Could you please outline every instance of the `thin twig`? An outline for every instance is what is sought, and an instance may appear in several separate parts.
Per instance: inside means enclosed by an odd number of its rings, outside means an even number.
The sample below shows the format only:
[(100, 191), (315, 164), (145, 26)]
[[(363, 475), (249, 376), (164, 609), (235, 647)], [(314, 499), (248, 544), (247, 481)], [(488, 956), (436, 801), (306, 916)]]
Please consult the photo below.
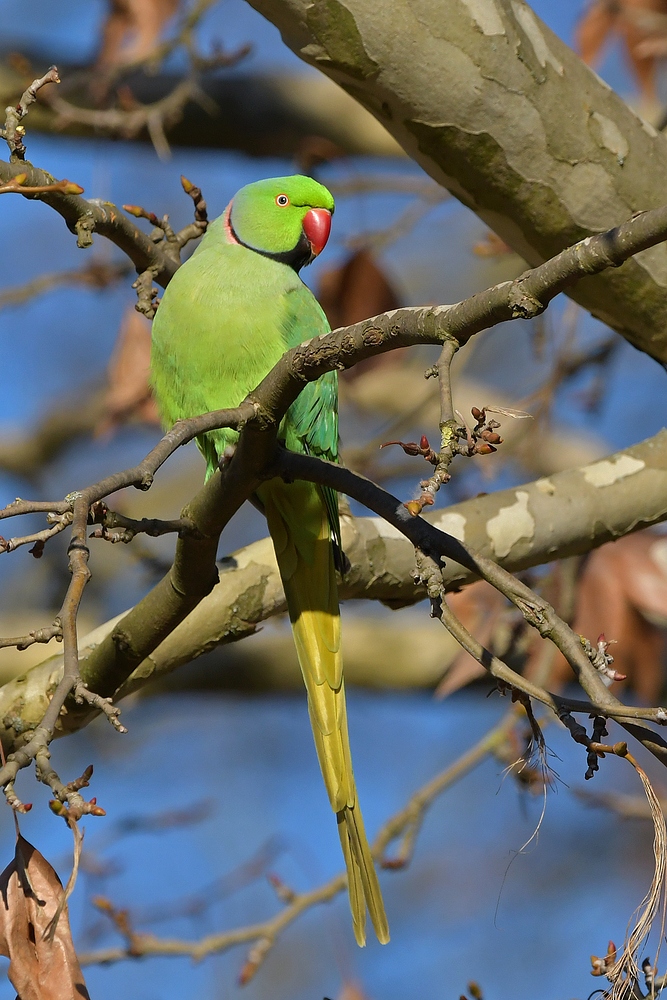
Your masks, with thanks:
[(7, 142), (10, 152), (10, 158), (12, 162), (25, 160), (26, 147), (23, 142), (25, 130), (21, 123), (31, 106), (37, 99), (37, 92), (46, 85), (52, 83), (60, 83), (57, 67), (55, 65), (50, 67), (44, 76), (34, 80), (24, 92), (17, 105), (7, 107), (4, 128), (0, 129), (0, 135)]
[(193, 522), (187, 518), (180, 518), (168, 520), (153, 518), (134, 519), (109, 509), (104, 501), (100, 500), (91, 506), (89, 522), (100, 526), (91, 533), (90, 538), (99, 538), (115, 543), (129, 543), (138, 534), (143, 533), (153, 537), (158, 537), (166, 534), (175, 533), (182, 537), (189, 535), (195, 537), (199, 534)]
[[(47, 103), (57, 113), (61, 127), (77, 123), (120, 135), (126, 138), (133, 138), (146, 128), (158, 156), (165, 160), (171, 155), (165, 132), (180, 120), (188, 103), (197, 102), (213, 115), (218, 109), (202, 90), (200, 81), (202, 74), (224, 68), (234, 67), (250, 53), (250, 47), (246, 44), (229, 53), (219, 50), (207, 57), (198, 54), (190, 37), (192, 28), (189, 28), (187, 48), (190, 66), (186, 77), (178, 82), (165, 96), (149, 104), (142, 104), (126, 91), (126, 103), (130, 107), (100, 108), (86, 108), (73, 104), (60, 95), (49, 96)], [(179, 40), (179, 44), (186, 40), (183, 35)], [(124, 66), (121, 71), (127, 72), (128, 67)]]
[(129, 276), (132, 270), (130, 262), (123, 262), (108, 264), (101, 260), (94, 259), (81, 268), (41, 275), (18, 287), (6, 289), (0, 292), (0, 309), (20, 305), (39, 295), (61, 286), (80, 285), (97, 289), (105, 288)]
[(67, 527), (72, 524), (73, 517), (72, 512), (66, 510), (63, 514), (47, 513), (47, 520), (51, 522), (51, 527), (31, 534), (5, 539), (0, 535), (0, 553), (9, 553), (27, 544), (32, 544), (34, 549), (30, 550), (36, 558), (40, 558), (43, 552), (45, 544), (52, 538), (59, 534)]
[(48, 643), (55, 638), (58, 642), (62, 641), (62, 626), (59, 620), (55, 619), (52, 625), (33, 630), (25, 635), (17, 637), (7, 638), (0, 638), (0, 648), (15, 647), (19, 650), (24, 650), (36, 643)]
[(194, 214), (194, 222), (180, 230), (176, 235), (177, 242), (180, 249), (193, 239), (199, 238), (207, 230), (209, 223), (207, 205), (200, 188), (195, 185), (181, 174), (181, 183), (184, 191), (193, 200)]
[[(129, 923), (127, 911), (117, 910), (108, 904), (106, 908), (116, 927), (126, 938), (125, 945), (79, 954), (81, 965), (107, 964), (133, 957), (152, 955), (174, 956), (185, 955), (198, 959), (225, 951), (239, 944), (256, 943), (248, 955), (239, 978), (243, 984), (250, 981), (283, 931), (303, 913), (315, 906), (332, 900), (346, 888), (346, 875), (341, 873), (315, 889), (304, 893), (290, 892), (286, 906), (274, 916), (263, 922), (208, 936), (196, 941), (163, 938), (134, 931)], [(426, 812), (439, 795), (470, 771), (504, 743), (517, 720), (516, 712), (512, 710), (477, 743), (450, 766), (419, 789), (399, 812), (386, 821), (373, 843), (372, 852), (377, 861), (390, 869), (398, 866), (385, 858), (388, 847), (406, 831), (419, 826)]]
[(41, 185), (28, 186), (23, 183), (27, 174), (19, 174), (10, 181), (0, 186), (0, 194), (12, 193), (21, 194), (26, 196), (31, 195), (49, 193), (49, 194), (60, 193), (67, 195), (79, 195), (83, 193), (84, 189), (77, 183), (64, 179)]

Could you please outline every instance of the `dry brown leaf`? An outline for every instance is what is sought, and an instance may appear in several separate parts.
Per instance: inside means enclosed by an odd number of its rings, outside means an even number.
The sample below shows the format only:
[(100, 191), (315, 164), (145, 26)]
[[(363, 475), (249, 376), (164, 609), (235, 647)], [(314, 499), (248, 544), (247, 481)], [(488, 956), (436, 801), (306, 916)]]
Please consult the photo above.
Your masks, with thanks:
[(643, 95), (650, 100), (656, 101), (656, 60), (667, 53), (667, 0), (594, 0), (581, 19), (576, 30), (576, 47), (585, 61), (593, 65), (597, 63), (607, 42), (614, 36), (621, 38), (632, 70)]
[(19, 1000), (90, 1000), (71, 937), (67, 908), (63, 908), (54, 931), (49, 936), (49, 927), (64, 895), (63, 887), (54, 869), (39, 852), (20, 835), (16, 844), (15, 857), (0, 876), (0, 893), (2, 897), (0, 908), (0, 953), (10, 959), (9, 978), (17, 992)]
[(151, 338), (151, 323), (130, 306), (126, 311), (108, 369), (109, 386), (105, 404), (105, 416), (96, 430), (98, 434), (108, 432), (118, 425), (131, 419), (153, 424), (160, 424), (156, 405), (151, 393), (149, 382)]
[(145, 59), (151, 55), (159, 41), (164, 28), (178, 8), (179, 0), (111, 0), (109, 13), (102, 30), (102, 41), (96, 64), (97, 68), (107, 70), (122, 65)]
[(314, 168), (347, 156), (346, 151), (336, 143), (329, 139), (316, 135), (310, 135), (301, 140), (295, 152), (294, 157), (300, 173), (311, 175)]
[[(609, 651), (614, 657), (613, 670), (624, 676), (643, 704), (657, 704), (663, 689), (665, 680), (663, 665), (667, 622), (667, 536), (650, 531), (643, 531), (604, 545), (590, 554), (576, 583), (572, 629), (578, 634), (584, 636), (595, 646), (600, 635), (613, 642)], [(467, 629), (485, 646), (491, 646), (504, 617), (506, 605), (501, 595), (485, 582), (478, 581), (447, 597), (451, 608)], [(443, 698), (485, 674), (485, 669), (463, 650), (452, 662), (436, 690), (436, 696)], [(562, 654), (556, 653), (550, 687), (557, 687), (572, 681), (572, 670)], [(532, 676), (541, 658), (543, 641), (536, 633), (526, 668), (527, 675)]]
[[(323, 271), (320, 279), (317, 296), (333, 329), (350, 325), (400, 306), (398, 294), (372, 254), (366, 248), (354, 252), (342, 266)], [(361, 362), (344, 375), (349, 379), (354, 379), (364, 371), (377, 366), (400, 363), (403, 351), (398, 350)]]
[[(613, 669), (625, 676), (643, 704), (656, 704), (665, 681), (662, 662), (665, 642), (664, 627), (667, 623), (667, 537), (645, 530), (599, 547), (588, 557), (577, 584), (575, 614), (572, 626), (575, 632), (586, 637), (594, 644), (601, 633), (614, 642), (610, 649), (614, 657)], [(554, 680), (564, 683), (572, 679), (570, 667), (559, 653), (554, 668)]]
[(495, 233), (489, 229), (482, 239), (473, 246), (473, 252), (476, 256), (493, 258), (511, 254), (515, 252), (510, 246)]
[[(489, 645), (506, 607), (506, 601), (498, 591), (485, 581), (478, 581), (465, 587), (459, 592), (448, 595), (447, 600), (453, 612), (470, 633), (484, 646)], [(448, 669), (436, 689), (435, 694), (436, 698), (444, 698), (487, 673), (486, 669), (465, 650), (461, 650)]]
[(353, 253), (342, 266), (325, 270), (321, 276), (318, 291), (318, 298), (330, 322), (332, 329), (353, 324), (367, 318), (392, 309), (398, 308), (400, 304), (397, 293), (371, 253), (364, 248)]
[(363, 990), (359, 982), (350, 980), (344, 983), (338, 996), (338, 1000), (369, 1000), (368, 996)]
[(576, 33), (576, 47), (583, 60), (592, 66), (597, 63), (602, 50), (615, 28), (617, 20), (617, 13), (611, 5), (603, 0), (599, 0), (590, 5), (577, 24)]

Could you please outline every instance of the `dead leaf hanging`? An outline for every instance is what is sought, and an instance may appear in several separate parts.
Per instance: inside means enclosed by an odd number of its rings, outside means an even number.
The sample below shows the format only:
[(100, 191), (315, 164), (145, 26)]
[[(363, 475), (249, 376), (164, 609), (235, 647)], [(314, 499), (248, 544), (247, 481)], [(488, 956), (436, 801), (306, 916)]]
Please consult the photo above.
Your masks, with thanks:
[(160, 425), (157, 410), (149, 385), (151, 339), (151, 327), (149, 322), (132, 307), (127, 308), (108, 368), (109, 385), (105, 403), (106, 414), (96, 429), (98, 435), (110, 432), (122, 423), (132, 420)]
[(109, 13), (102, 29), (102, 42), (96, 65), (98, 69), (106, 69), (147, 58), (155, 49), (166, 25), (178, 8), (178, 0), (111, 0)]
[[(667, 618), (667, 538), (651, 531), (643, 531), (606, 544), (590, 554), (577, 581), (576, 610), (572, 626), (575, 632), (586, 637), (594, 644), (601, 633), (615, 641), (613, 648), (614, 670), (624, 675), (642, 703), (656, 704), (664, 685), (663, 659)], [(554, 666), (553, 683), (560, 684), (571, 681), (571, 670), (561, 654), (557, 654)]]
[(400, 304), (397, 293), (372, 254), (365, 248), (353, 253), (341, 266), (324, 271), (321, 276), (318, 291), (318, 298), (333, 328), (350, 325), (382, 312), (397, 308)]
[(10, 959), (9, 978), (18, 995), (18, 1000), (89, 1000), (89, 995), (73, 944), (66, 905), (62, 910), (54, 931), (50, 926), (63, 898), (64, 890), (56, 872), (36, 848), (19, 835), (16, 844), (15, 857), (0, 876), (0, 953)]
[[(374, 257), (366, 248), (353, 253), (342, 266), (323, 271), (320, 279), (317, 296), (326, 314), (332, 329), (353, 324), (400, 306), (398, 294)], [(379, 365), (400, 363), (403, 351), (399, 350), (363, 361), (345, 374), (348, 379), (357, 377), (364, 371)]]
[(667, 54), (667, 0), (596, 0), (588, 8), (578, 24), (576, 31), (576, 47), (586, 63), (596, 65), (606, 44), (615, 36), (622, 40), (631, 68), (644, 97), (652, 101), (656, 101), (656, 61)]

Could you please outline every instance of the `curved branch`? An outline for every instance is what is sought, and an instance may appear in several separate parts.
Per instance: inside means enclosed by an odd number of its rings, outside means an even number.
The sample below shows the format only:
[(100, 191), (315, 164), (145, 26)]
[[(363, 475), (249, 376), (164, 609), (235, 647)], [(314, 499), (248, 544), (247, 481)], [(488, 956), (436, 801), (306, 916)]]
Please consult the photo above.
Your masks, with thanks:
[[(596, 463), (427, 513), (424, 520), (464, 541), (469, 548), (514, 572), (591, 549), (621, 535), (667, 519), (667, 431), (662, 431), (652, 439)], [(93, 687), (93, 675), (104, 691), (119, 699), (143, 687), (218, 646), (237, 641), (254, 633), (261, 622), (285, 610), (285, 601), (271, 541), (266, 538), (230, 555), (221, 564), (218, 582), (176, 627), (143, 657), (126, 679), (117, 680), (123, 647), (108, 641), (116, 628), (132, 642), (130, 648), (138, 654), (140, 637), (153, 628), (154, 602), (136, 606), (131, 627), (126, 613), (104, 624), (82, 641), (80, 667), (83, 678)], [(378, 600), (400, 608), (425, 598), (426, 590), (414, 580), (415, 557), (412, 542), (381, 518), (342, 518), (343, 546), (352, 566), (341, 585), (341, 598)], [(37, 725), (46, 708), (54, 679), (62, 669), (62, 655), (56, 655), (0, 688), (0, 718), (4, 720), (3, 741), (8, 748), (20, 741), (24, 733)], [(459, 563), (448, 560), (443, 571), (446, 588), (454, 590), (475, 577)], [(70, 710), (58, 723), (57, 736), (77, 730), (91, 718)], [(517, 511), (523, 512), (526, 534), (516, 533), (508, 540), (497, 527), (514, 524)]]
[[(62, 216), (71, 232), (76, 234), (78, 246), (84, 248), (91, 246), (93, 233), (105, 236), (127, 255), (139, 272), (152, 269), (158, 282), (165, 287), (181, 263), (176, 257), (168, 256), (159, 245), (152, 242), (149, 236), (141, 230), (115, 204), (97, 199), (87, 199), (79, 195), (70, 195), (48, 190), (41, 194), (25, 195), (29, 199), (43, 201)], [(25, 175), (24, 186), (49, 188), (57, 183), (49, 173), (24, 161), (12, 163), (0, 161), (0, 182), (9, 183), (18, 175)]]
[[(422, 343), (464, 343), (479, 330), (517, 316), (529, 318), (540, 313), (555, 294), (584, 275), (604, 270), (667, 237), (667, 207), (645, 213), (602, 235), (585, 240), (512, 282), (503, 282), (456, 305), (400, 309), (318, 337), (287, 352), (249, 397), (236, 409), (203, 415), (177, 424), (141, 464), (67, 497), (74, 518), (68, 554), (72, 579), (59, 616), (63, 624), (64, 671), (44, 716), (26, 743), (0, 772), (0, 784), (4, 784), (53, 737), (66, 697), (83, 682), (103, 698), (111, 696), (150, 653), (209, 592), (215, 581), (215, 556), (219, 534), (232, 515), (266, 477), (275, 474), (282, 459), (276, 451), (276, 435), (280, 421), (305, 384), (334, 369), (348, 368), (365, 358), (399, 347)], [(123, 486), (150, 487), (154, 473), (176, 447), (200, 433), (224, 426), (242, 428), (234, 460), (214, 475), (181, 515), (194, 525), (195, 535), (179, 537), (174, 565), (169, 573), (80, 665), (76, 637), (76, 614), (89, 576), (86, 531), (91, 505)], [(445, 555), (487, 578), (493, 571), (496, 586), (504, 573), (483, 557), (473, 558), (459, 542), (438, 532), (437, 544), (418, 518), (410, 526), (408, 510), (373, 484), (368, 484), (383, 510), (390, 508), (384, 516), (427, 554)], [(569, 654), (593, 702), (612, 704), (586, 656), (569, 641)], [(316, 462), (320, 482), (333, 478), (344, 492), (343, 476), (356, 490), (361, 479), (343, 469)], [(506, 592), (522, 610), (531, 603), (518, 584), (512, 588), (506, 579)], [(303, 458), (303, 478), (311, 478), (307, 456), (290, 456), (292, 464)], [(551, 635), (560, 634), (558, 621), (550, 619)]]

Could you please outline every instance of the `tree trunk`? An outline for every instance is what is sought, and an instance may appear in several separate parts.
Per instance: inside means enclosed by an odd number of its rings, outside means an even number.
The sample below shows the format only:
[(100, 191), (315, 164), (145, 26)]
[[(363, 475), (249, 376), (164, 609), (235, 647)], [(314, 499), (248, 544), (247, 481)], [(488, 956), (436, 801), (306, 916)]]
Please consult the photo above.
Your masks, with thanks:
[[(392, 0), (391, 6), (372, 0), (248, 0), (281, 30), (284, 41), (302, 59), (323, 71), (366, 107), (426, 171), (471, 209), (533, 266), (586, 236), (613, 227), (636, 212), (662, 205), (667, 193), (667, 139), (639, 117), (519, 0)], [(667, 252), (664, 243), (633, 258), (616, 271), (607, 271), (579, 282), (568, 294), (639, 348), (663, 363), (667, 362)]]

